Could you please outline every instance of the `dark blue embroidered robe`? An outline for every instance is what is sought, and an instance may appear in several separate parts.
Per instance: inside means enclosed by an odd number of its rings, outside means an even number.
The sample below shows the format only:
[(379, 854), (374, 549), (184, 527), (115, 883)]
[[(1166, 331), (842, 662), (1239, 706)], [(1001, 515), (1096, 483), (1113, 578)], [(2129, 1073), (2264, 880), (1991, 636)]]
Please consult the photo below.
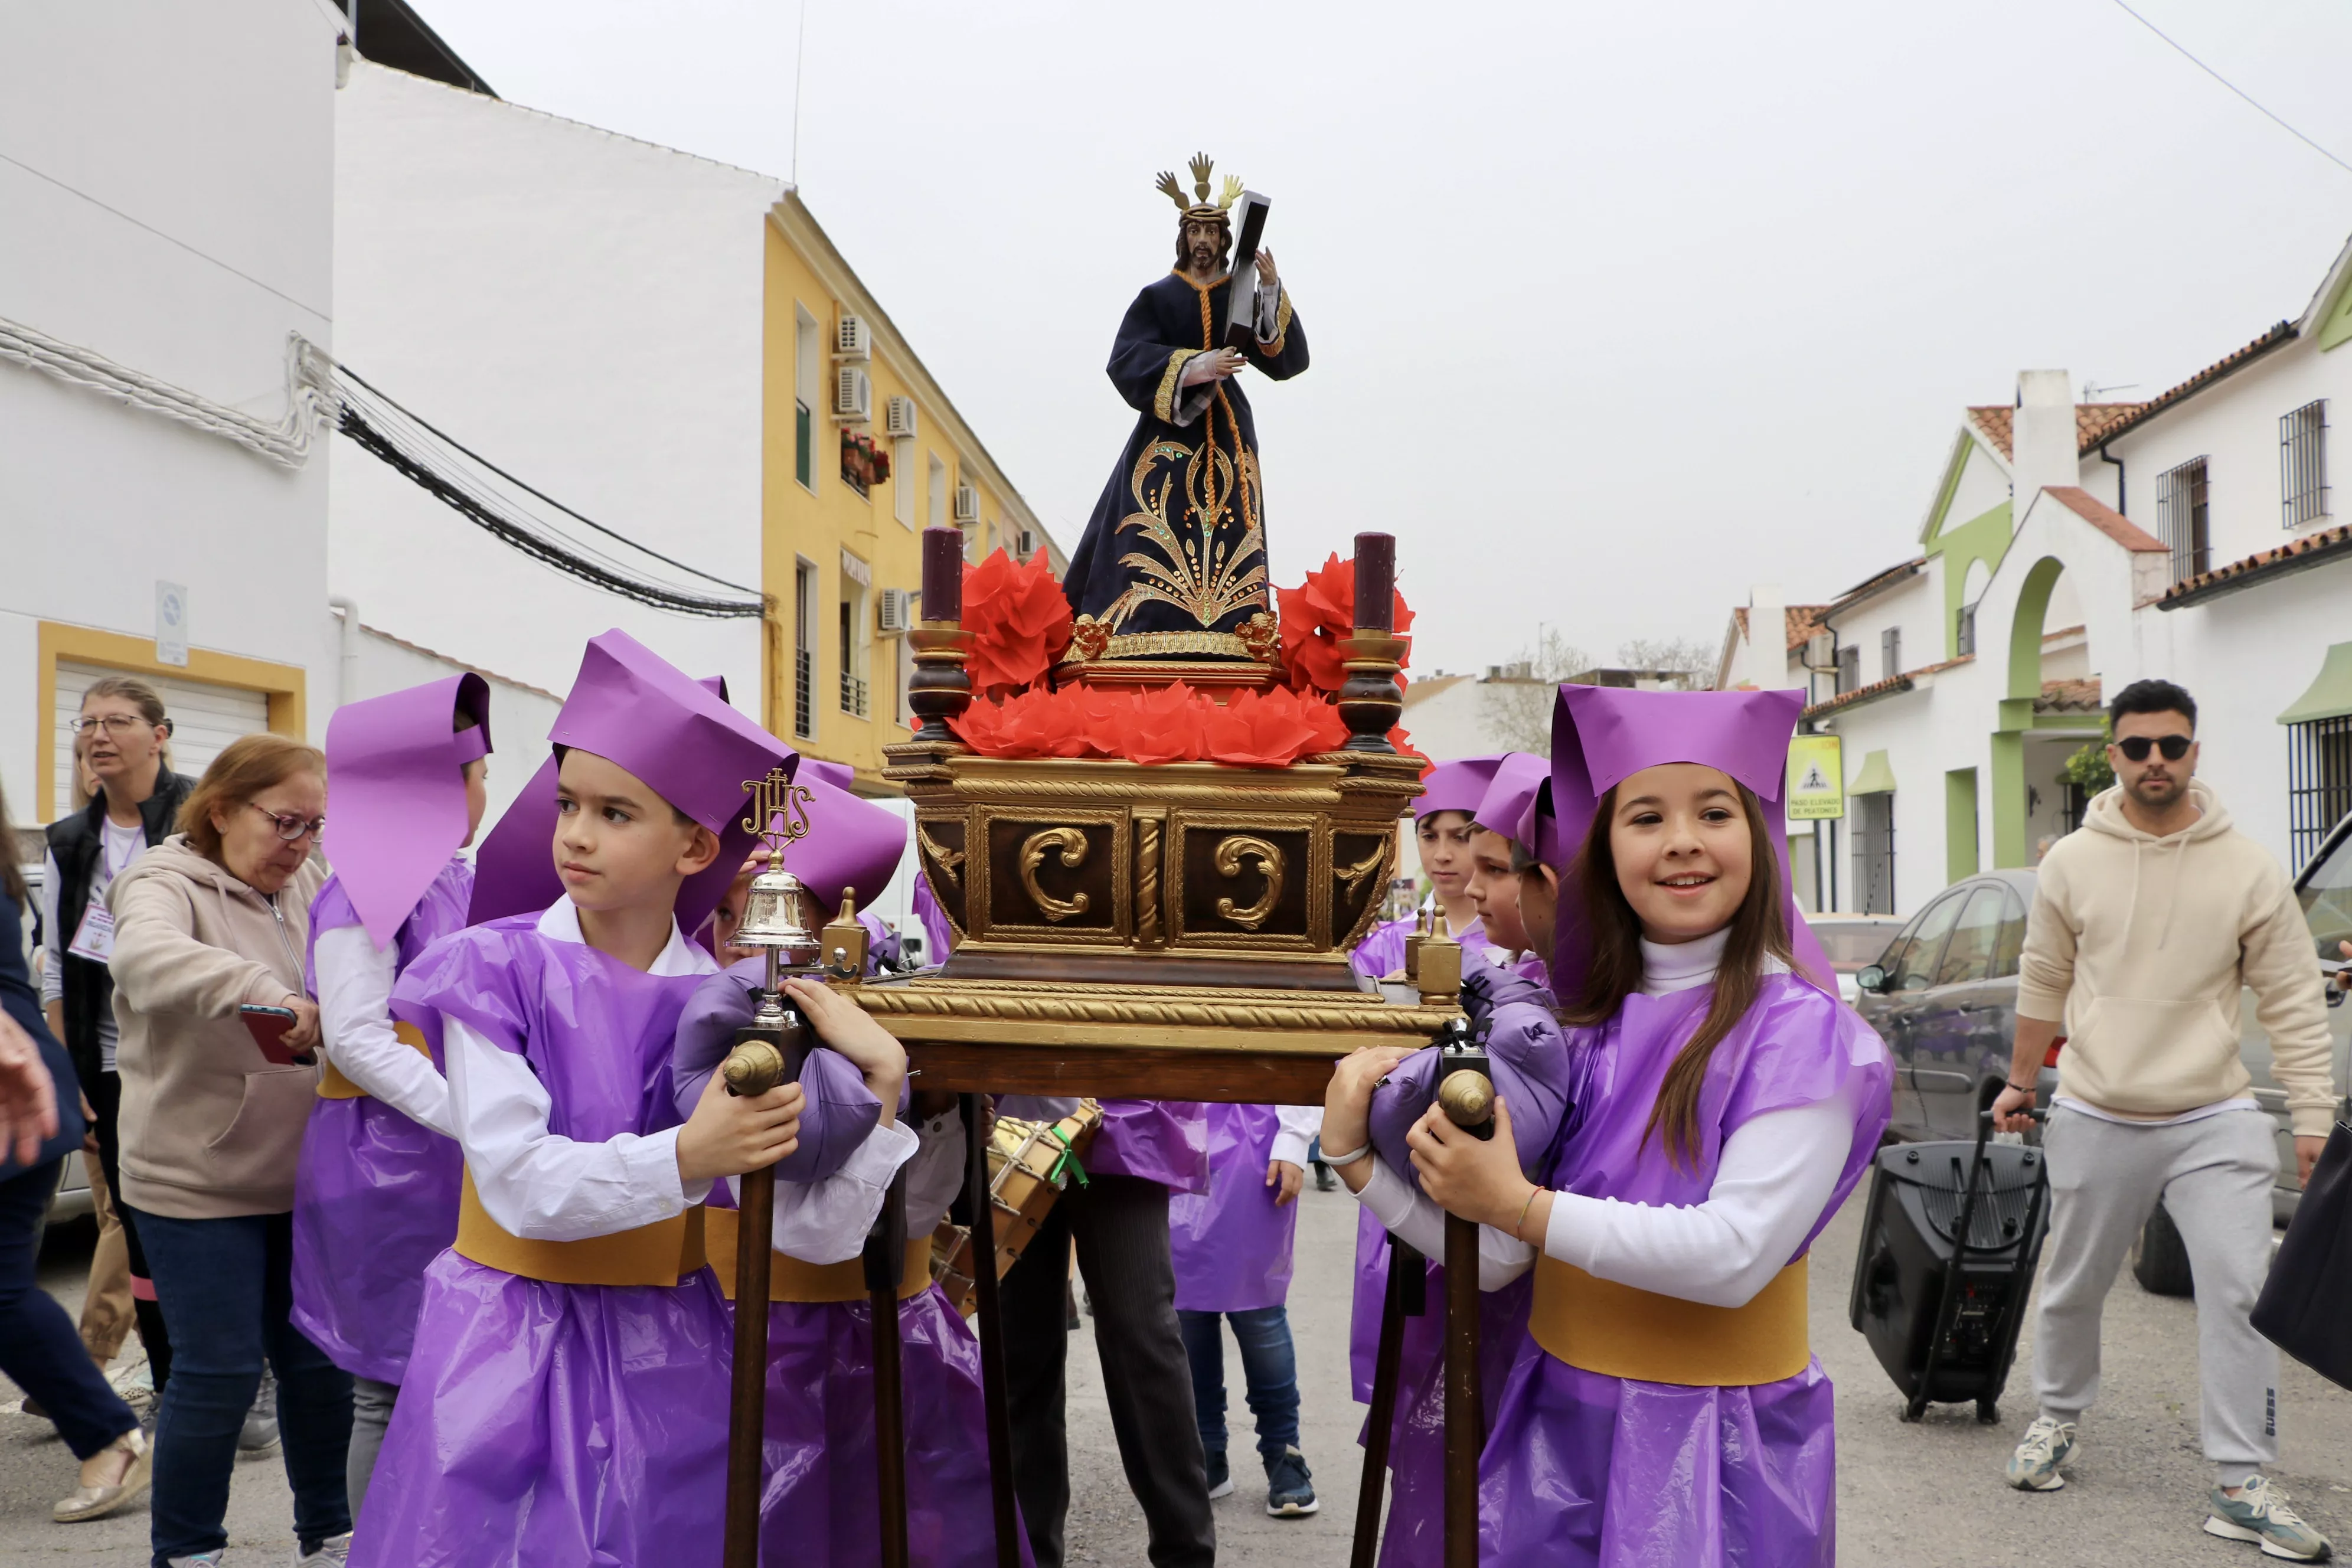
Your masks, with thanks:
[(1107, 371), (1124, 399), (1139, 410), (1139, 421), (1071, 558), (1065, 586), (1080, 625), (1069, 658), (1176, 659), (1266, 658), (1273, 648), (1272, 605), (1265, 553), (1265, 512), (1253, 416), (1243, 385), (1253, 373), (1283, 381), (1307, 369), (1307, 342), (1285, 290), (1276, 308), (1273, 337), (1248, 349), (1248, 373), (1188, 387), (1178, 384), (1186, 362), (1210, 350), (1225, 318), (1230, 282), (1223, 278), (1204, 290), (1173, 270), (1140, 291), (1120, 325)]

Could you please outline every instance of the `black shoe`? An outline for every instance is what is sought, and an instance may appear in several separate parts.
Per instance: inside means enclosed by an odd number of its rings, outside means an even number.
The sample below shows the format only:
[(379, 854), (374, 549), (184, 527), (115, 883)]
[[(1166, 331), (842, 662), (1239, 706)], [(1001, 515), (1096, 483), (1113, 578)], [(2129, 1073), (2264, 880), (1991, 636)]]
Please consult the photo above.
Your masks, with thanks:
[(1311, 1473), (1298, 1447), (1287, 1446), (1282, 1453), (1265, 1461), (1268, 1487), (1266, 1512), (1271, 1518), (1301, 1517), (1316, 1513), (1320, 1507), (1311, 1484)]
[(1208, 1496), (1213, 1500), (1230, 1495), (1235, 1489), (1231, 1477), (1227, 1456), (1223, 1451), (1211, 1451), (1207, 1455)]
[(1329, 1167), (1320, 1161), (1312, 1162), (1316, 1191), (1328, 1192), (1334, 1190), (1339, 1184)]

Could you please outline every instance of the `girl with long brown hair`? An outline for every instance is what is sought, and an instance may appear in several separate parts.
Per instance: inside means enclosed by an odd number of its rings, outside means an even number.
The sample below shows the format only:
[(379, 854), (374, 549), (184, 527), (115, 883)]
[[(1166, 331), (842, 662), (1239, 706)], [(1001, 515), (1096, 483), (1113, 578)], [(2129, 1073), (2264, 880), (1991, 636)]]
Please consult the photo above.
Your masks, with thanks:
[(1519, 1356), (1499, 1397), (1482, 1468), (1482, 1562), (1607, 1566), (1708, 1561), (1825, 1565), (1835, 1560), (1832, 1392), (1806, 1340), (1806, 1250), (1864, 1170), (1887, 1120), (1891, 1067), (1884, 1044), (1836, 997), (1829, 969), (1789, 896), (1780, 806), (1787, 742), (1801, 703), (1798, 692), (1662, 693), (1565, 687), (1556, 710), (1551, 786), (1558, 844), (1576, 847), (1560, 887), (1552, 973), (1579, 1061), (1575, 1112), (1532, 1180), (1509, 1152), (1512, 1106), (1505, 1092), (1492, 1144), (1425, 1116), (1408, 1139), (1427, 1200), (1510, 1235), (1533, 1257), (1532, 1352)]

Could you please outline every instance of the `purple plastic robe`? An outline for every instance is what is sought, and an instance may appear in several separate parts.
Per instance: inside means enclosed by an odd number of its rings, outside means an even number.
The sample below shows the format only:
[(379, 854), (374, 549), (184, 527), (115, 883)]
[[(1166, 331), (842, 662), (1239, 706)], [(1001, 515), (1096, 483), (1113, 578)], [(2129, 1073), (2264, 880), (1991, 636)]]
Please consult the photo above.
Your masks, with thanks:
[[(1359, 975), (1376, 981), (1402, 970), (1405, 939), (1418, 925), (1417, 916), (1375, 925), (1350, 955), (1351, 965)], [(1475, 919), (1454, 939), (1467, 952), (1487, 950), (1491, 945), (1485, 932), (1482, 922)]]
[[(1111, 1098), (1100, 1101), (1103, 1123), (1082, 1163), (1088, 1174), (1129, 1175), (1164, 1185), (1173, 1194), (1206, 1192), (1210, 1183), (1205, 1109), (1202, 1103)], [(997, 1110), (1003, 1115), (1032, 1121), (1054, 1121), (1067, 1113), (1076, 1101), (1042, 1097), (1007, 1095), (997, 1099)]]
[[(1811, 1568), (1835, 1561), (1832, 1389), (1817, 1359), (1792, 1378), (1750, 1387), (1690, 1387), (1622, 1380), (1579, 1370), (1543, 1352), (1530, 1342), (1513, 1364), (1482, 1457), (1481, 1560), (1491, 1568), (1650, 1568), (1656, 1563), (1738, 1564), (1744, 1568)], [(1700, 1142), (1689, 1169), (1677, 1167), (1644, 1129), (1666, 1068), (1704, 1015), (1711, 987), (1656, 997), (1629, 995), (1615, 1019), (1591, 1031), (1578, 1117), (1543, 1181), (1557, 1190), (1652, 1205), (1696, 1205), (1707, 1197), (1725, 1139), (1753, 1117), (1841, 1097), (1856, 1109), (1853, 1132), (1839, 1183), (1797, 1256), (1801, 1256), (1866, 1167), (1888, 1118), (1892, 1068), (1883, 1043), (1857, 1016), (1801, 977), (1767, 975), (1754, 1006), (1715, 1051), (1699, 1098)]]
[(942, 964), (952, 951), (954, 943), (953, 927), (940, 909), (931, 890), (927, 871), (918, 875), (911, 895), (912, 914), (921, 926), (925, 939), (925, 949), (922, 957), (925, 967)]
[[(669, 1287), (579, 1287), (525, 1279), (475, 1263), (447, 1250), (428, 1268), (415, 1354), (358, 1526), (351, 1561), (363, 1568), (424, 1568), (427, 1565), (716, 1563), (720, 1553), (730, 1343), (728, 1307), (707, 1268)], [(678, 1125), (669, 1066), (678, 1016), (703, 975), (647, 975), (586, 946), (541, 938), (534, 915), (503, 918), (441, 940), (412, 963), (394, 991), (394, 1008), (433, 1009), (524, 1058), (550, 1094), (550, 1131), (578, 1142), (650, 1134)]]
[[(804, 1098), (796, 1149), (777, 1168), (778, 1180), (814, 1183), (834, 1175), (879, 1121), (879, 1104), (855, 1065), (833, 1050), (814, 1049), (804, 1057), (799, 1079)], [(755, 1016), (751, 990), (764, 981), (764, 959), (742, 960), (719, 973), (702, 977), (682, 1011), (677, 1026), (672, 1067), (676, 1100), (681, 1117), (689, 1115), (708, 1079), (731, 1048), (736, 1031)], [(713, 1201), (729, 1207), (723, 1184), (714, 1187)]]
[[(463, 1161), (457, 1144), (373, 1097), (316, 1100), (311, 1110), (298, 1163), (291, 1264), (293, 1322), (335, 1365), (354, 1375), (394, 1385), (404, 1383), (422, 1299), (425, 1269), (455, 1237)], [(454, 860), (446, 864), (394, 934), (396, 973), (404, 972), (434, 940), (464, 927), (473, 880), (470, 866)], [(313, 900), (306, 959), (306, 990), (317, 994), (316, 944), (322, 931), (362, 923), (338, 877), (331, 877)]]
[[(1446, 1276), (1441, 1259), (1426, 1261), (1425, 1313), (1406, 1321), (1390, 1453), (1391, 1502), (1382, 1533), (1381, 1568), (1436, 1568), (1443, 1561), (1443, 1479), (1444, 1424), (1443, 1316)], [(1570, 1096), (1582, 1063), (1557, 1021), (1551, 995), (1539, 985), (1498, 967), (1465, 974), (1464, 1003), (1475, 1026), (1485, 1030), (1497, 1092), (1510, 1102), (1514, 1139), (1524, 1169), (1538, 1171), (1573, 1110)], [(1360, 1211), (1349, 1352), (1356, 1398), (1370, 1402), (1390, 1252), (1388, 1234), (1367, 1211)], [(1526, 1275), (1480, 1297), (1480, 1403), (1490, 1426), (1513, 1362), (1526, 1352), (1532, 1279)], [(1383, 1162), (1416, 1186), (1417, 1177), (1405, 1156), (1403, 1135), (1433, 1100), (1437, 1052), (1433, 1048), (1405, 1059), (1374, 1095), (1370, 1120), (1373, 1144)]]
[(1171, 1196), (1169, 1216), (1177, 1310), (1218, 1312), (1244, 1311), (1284, 1305), (1293, 1273), (1293, 1247), (1297, 1215), (1297, 1201), (1278, 1207), (1265, 1178), (1280, 1124), (1274, 1106), (1213, 1103), (1204, 1107), (1210, 1177), (1207, 1192)]

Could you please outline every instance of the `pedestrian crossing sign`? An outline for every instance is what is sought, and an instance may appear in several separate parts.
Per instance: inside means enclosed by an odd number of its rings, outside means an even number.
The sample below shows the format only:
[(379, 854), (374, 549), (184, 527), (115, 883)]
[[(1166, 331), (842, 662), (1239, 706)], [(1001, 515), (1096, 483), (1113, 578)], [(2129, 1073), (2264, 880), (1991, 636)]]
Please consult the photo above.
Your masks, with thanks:
[(1840, 820), (1845, 814), (1841, 742), (1837, 735), (1798, 735), (1791, 739), (1787, 767), (1786, 816), (1791, 821)]

